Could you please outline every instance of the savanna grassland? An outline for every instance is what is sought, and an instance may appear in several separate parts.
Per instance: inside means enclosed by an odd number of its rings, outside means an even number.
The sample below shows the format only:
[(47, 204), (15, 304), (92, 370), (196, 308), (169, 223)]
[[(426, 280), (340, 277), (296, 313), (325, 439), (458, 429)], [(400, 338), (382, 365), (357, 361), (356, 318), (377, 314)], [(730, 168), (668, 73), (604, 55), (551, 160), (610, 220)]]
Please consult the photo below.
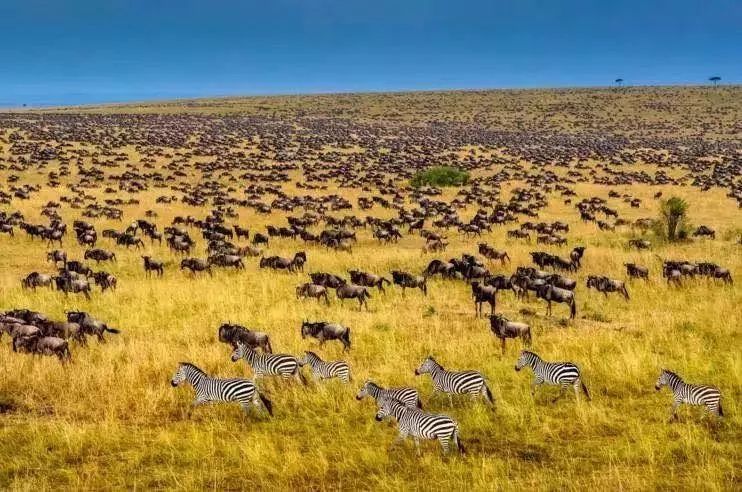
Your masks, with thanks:
[[(0, 113), (0, 211), (21, 213), (28, 224), (48, 224), (42, 210), (54, 208), (69, 227), (62, 244), (70, 259), (82, 259), (86, 248), (76, 242), (71, 222), (84, 219), (96, 227), (99, 247), (116, 252), (117, 261), (89, 265), (117, 276), (117, 290), (103, 292), (96, 286), (90, 299), (49, 289), (24, 290), (19, 281), (30, 272), (55, 273), (45, 253), (55, 248), (15, 227), (15, 236), (0, 235), (0, 311), (26, 307), (63, 320), (67, 310), (84, 310), (122, 331), (83, 347), (71, 341), (72, 362), (13, 352), (7, 334), (0, 343), (0, 489), (73, 489), (520, 490), (524, 489), (733, 490), (741, 488), (742, 440), (741, 232), (742, 87), (707, 87), (298, 96), (185, 101)], [(245, 258), (246, 270), (215, 268), (213, 277), (179, 270), (181, 255), (144, 237), (145, 249), (124, 248), (100, 234), (148, 217), (161, 231), (177, 217), (205, 218), (212, 210), (230, 211), (223, 220), (264, 234), (268, 225), (287, 226), (287, 217), (305, 215), (390, 219), (421, 208), (421, 198), (452, 204), (462, 222), (509, 202), (517, 188), (544, 195), (535, 217), (514, 212), (515, 220), (474, 237), (431, 225), (437, 216), (426, 217), (425, 228), (448, 236), (446, 252), (422, 254), (425, 239), (401, 225), (402, 239), (390, 244), (372, 238), (372, 227), (358, 228), (351, 254), (288, 238), (272, 238), (263, 254), (289, 257), (301, 250), (309, 257), (303, 275), (258, 268), (258, 258)], [(341, 305), (331, 290), (331, 305), (296, 298), (294, 289), (314, 271), (347, 276), (347, 269), (359, 269), (388, 276), (392, 269), (420, 274), (430, 261), (476, 254), (480, 241), (509, 252), (510, 264), (484, 263), (493, 274), (511, 274), (518, 265), (531, 265), (530, 251), (544, 250), (566, 257), (574, 246), (587, 246), (580, 270), (565, 274), (576, 280), (577, 318), (569, 321), (567, 307), (557, 304), (549, 317), (541, 299), (517, 300), (511, 291), (498, 292), (497, 311), (533, 327), (533, 350), (546, 359), (578, 363), (593, 399), (576, 401), (572, 393), (553, 405), (556, 388), (543, 387), (534, 399), (530, 392), (531, 373), (513, 371), (522, 341), (509, 339), (504, 356), (486, 318), (475, 318), (470, 287), (462, 280), (428, 279), (429, 295), (389, 287), (384, 295), (374, 289), (366, 311), (350, 300)], [(312, 349), (327, 360), (344, 359), (352, 366), (353, 382), (324, 381), (307, 386), (265, 379), (259, 384), (274, 403), (274, 418), (227, 403), (189, 409), (194, 394), (190, 387), (171, 388), (170, 380), (180, 361), (190, 361), (214, 376), (251, 376), (247, 364), (230, 362), (231, 347), (217, 340), (217, 326), (228, 321), (269, 333), (275, 352), (298, 354)], [(374, 401), (354, 398), (365, 378), (387, 386), (412, 385), (420, 390), (425, 409), (457, 419), (467, 455), (442, 457), (436, 442), (423, 442), (419, 458), (411, 441), (391, 449), (397, 425), (376, 422)], [(479, 401), (433, 394), (430, 378), (413, 373), (428, 354), (450, 369), (476, 369), (485, 374), (496, 399), (496, 410)], [(681, 407), (678, 422), (668, 423), (672, 401), (670, 390), (654, 391), (661, 368), (672, 369), (691, 382), (716, 385), (722, 391), (725, 419), (718, 420), (699, 407)], [(672, 243), (630, 224), (659, 215), (657, 192), (687, 200), (689, 223), (715, 229), (717, 236)], [(669, 286), (661, 274), (662, 259), (714, 262), (730, 270), (736, 282), (686, 277), (680, 287)], [(407, 186), (414, 172), (441, 163), (469, 170), (472, 179), (464, 187), (416, 191)], [(543, 246), (506, 236), (525, 222), (567, 222), (566, 246)], [(352, 350), (343, 354), (341, 343), (301, 339), (300, 325), (306, 319), (336, 321), (352, 328)], [(575, 204), (590, 197), (602, 197), (626, 224), (607, 231), (581, 219)], [(627, 282), (630, 300), (586, 289), (587, 275), (603, 275)], [(144, 276), (141, 257), (144, 253), (166, 262), (163, 278)], [(197, 243), (190, 256), (206, 259), (206, 242), (197, 227), (184, 227)], [(649, 281), (627, 279), (626, 261), (649, 267)], [(638, 251), (626, 245), (633, 237), (651, 240), (651, 249)], [(359, 197), (386, 199), (366, 211), (358, 208)], [(101, 210), (121, 210), (122, 220), (107, 218)], [(316, 233), (328, 227), (322, 220), (306, 229)], [(333, 210), (345, 199), (353, 208)]]

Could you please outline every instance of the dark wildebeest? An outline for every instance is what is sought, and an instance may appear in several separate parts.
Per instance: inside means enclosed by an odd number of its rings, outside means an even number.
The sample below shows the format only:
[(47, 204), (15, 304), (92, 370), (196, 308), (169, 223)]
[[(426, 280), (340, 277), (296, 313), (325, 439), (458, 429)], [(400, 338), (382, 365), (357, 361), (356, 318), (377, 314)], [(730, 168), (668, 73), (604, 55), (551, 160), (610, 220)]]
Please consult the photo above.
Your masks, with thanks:
[(546, 283), (548, 283), (560, 288), (573, 291), (576, 288), (577, 282), (574, 280), (559, 274), (554, 274), (545, 278)]
[(102, 291), (104, 291), (107, 289), (116, 290), (117, 280), (115, 276), (109, 273), (102, 271), (94, 273), (93, 277), (95, 284), (101, 287)]
[(46, 355), (56, 355), (62, 362), (69, 361), (71, 358), (68, 342), (62, 338), (50, 336), (44, 337), (22, 337), (14, 338), (13, 343), (13, 348), (16, 352), (19, 349), (35, 354)]
[(581, 260), (584, 254), (586, 247), (582, 246), (574, 247), (570, 254), (570, 258), (571, 262), (577, 266), (578, 268), (581, 267)]
[(628, 242), (628, 247), (633, 247), (640, 250), (643, 249), (649, 249), (651, 246), (651, 242), (645, 239), (633, 239)]
[(23, 278), (21, 282), (24, 289), (30, 289), (34, 290), (38, 287), (53, 287), (53, 278), (51, 275), (41, 274), (37, 272), (33, 272), (24, 278)]
[(237, 249), (237, 254), (241, 256), (248, 257), (256, 257), (261, 256), (263, 252), (258, 248), (248, 245)]
[(352, 283), (368, 287), (376, 287), (383, 293), (385, 293), (384, 282), (391, 286), (391, 282), (387, 278), (374, 274), (356, 270), (348, 270), (350, 277)]
[(205, 271), (211, 276), (213, 275), (212, 272), (211, 265), (205, 261), (200, 259), (194, 258), (186, 258), (181, 261), (180, 266), (180, 270), (188, 269), (193, 273)]
[(356, 298), (359, 302), (359, 310), (365, 305), (368, 311), (368, 306), (367, 299), (372, 297), (366, 287), (353, 284), (345, 284), (340, 286), (336, 290), (336, 294), (341, 303), (346, 299)]
[(53, 262), (56, 266), (58, 262), (62, 262), (65, 266), (67, 262), (67, 255), (65, 251), (61, 250), (54, 250), (47, 253), (47, 261)]
[(351, 346), (350, 333), (350, 328), (341, 325), (336, 323), (331, 323), (322, 321), (318, 322), (314, 322), (302, 321), (301, 334), (303, 340), (307, 336), (318, 339), (321, 347), (326, 340), (339, 340), (343, 345), (343, 351), (350, 350)]
[(489, 246), (485, 243), (479, 243), (478, 248), (479, 253), (490, 260), (492, 262), (495, 260), (499, 260), (503, 266), (506, 260), (510, 263), (510, 258), (506, 251), (497, 250)]
[(550, 316), (552, 313), (552, 302), (565, 303), (570, 307), (570, 319), (574, 319), (576, 316), (576, 301), (574, 292), (556, 287), (550, 284), (540, 285), (536, 292), (537, 297), (547, 301), (547, 309), (546, 314)]
[(696, 229), (692, 235), (695, 237), (703, 236), (707, 236), (711, 238), (711, 239), (715, 239), (715, 231), (707, 226), (703, 225), (701, 225)]
[(82, 328), (78, 323), (59, 321), (46, 320), (40, 324), (40, 326), (44, 336), (53, 336), (65, 339), (73, 339), (82, 345), (87, 345), (87, 340)]
[(325, 299), (327, 305), (329, 306), (330, 303), (328, 294), (327, 289), (325, 286), (312, 283), (305, 283), (296, 287), (296, 294), (297, 298), (304, 297), (304, 298), (309, 297), (317, 299), (318, 301), (323, 298)]
[(245, 239), (249, 239), (249, 229), (247, 228), (243, 228), (238, 225), (234, 225), (233, 228), (237, 239), (244, 237)]
[(505, 354), (507, 338), (521, 338), (526, 346), (531, 347), (532, 339), (530, 326), (524, 323), (510, 321), (501, 314), (494, 314), (489, 316), (491, 330), (495, 336), (501, 340), (502, 354)]
[(294, 255), (293, 259), (283, 258), (285, 257), (274, 256), (262, 258), (259, 263), (259, 267), (262, 268), (268, 267), (272, 269), (285, 269), (292, 273), (296, 271), (296, 269), (303, 271), (303, 266), (306, 260), (306, 255), (302, 251)]
[(63, 291), (67, 296), (70, 292), (74, 293), (78, 293), (82, 292), (87, 299), (90, 299), (91, 285), (85, 278), (73, 278), (70, 276), (65, 276), (61, 275), (53, 277), (57, 290)]
[(347, 283), (345, 279), (333, 274), (322, 272), (309, 273), (309, 275), (313, 284), (319, 285), (323, 286), (327, 288), (336, 288)]
[(590, 275), (587, 279), (586, 286), (589, 288), (594, 288), (600, 292), (604, 293), (605, 297), (608, 298), (608, 293), (617, 292), (622, 294), (627, 301), (629, 300), (629, 295), (625, 284), (623, 281), (611, 279), (604, 276), (596, 276)]
[(427, 297), (427, 278), (424, 276), (416, 276), (406, 272), (395, 270), (391, 272), (393, 279), (393, 283), (402, 287), (402, 294), (405, 295), (406, 288), (419, 288)]
[(245, 269), (245, 266), (241, 256), (237, 255), (225, 254), (216, 254), (208, 257), (207, 261), (209, 265), (215, 265), (221, 267), (233, 267), (237, 269)]
[(148, 276), (152, 274), (150, 273), (153, 271), (157, 272), (158, 276), (162, 276), (164, 272), (164, 263), (161, 261), (153, 260), (149, 255), (145, 255), (140, 257), (144, 260), (144, 266), (145, 272)]
[(624, 265), (627, 271), (627, 275), (631, 278), (642, 278), (647, 280), (649, 276), (649, 268), (632, 263), (625, 263)]
[(494, 287), (480, 284), (477, 280), (471, 283), (472, 296), (474, 300), (475, 308), (475, 316), (477, 317), (483, 314), (483, 305), (485, 302), (490, 304), (491, 308), (491, 314), (494, 314), (496, 306), (496, 295), (497, 289)]
[(70, 311), (66, 313), (68, 322), (78, 323), (85, 334), (98, 337), (97, 338), (100, 343), (105, 343), (104, 335), (105, 331), (114, 334), (119, 334), (120, 330), (108, 327), (107, 324), (100, 321), (94, 318), (85, 312), (75, 311)]
[(92, 277), (94, 271), (89, 267), (80, 262), (75, 260), (71, 260), (66, 263), (64, 267), (64, 271), (70, 272), (74, 272), (87, 277)]
[(269, 242), (269, 237), (261, 233), (256, 233), (253, 235), (252, 244), (254, 245), (263, 244), (267, 246), (268, 246)]
[(436, 274), (440, 274), (444, 277), (451, 277), (456, 271), (456, 265), (451, 262), (444, 262), (438, 259), (435, 259), (430, 262), (426, 268), (423, 273), (424, 276), (429, 277)]
[(86, 250), (84, 254), (84, 259), (92, 259), (99, 263), (102, 261), (116, 261), (116, 257), (114, 252), (110, 252), (99, 248), (97, 249)]
[(272, 353), (272, 348), (269, 337), (267, 333), (252, 330), (240, 325), (227, 323), (223, 323), (218, 330), (218, 338), (220, 342), (229, 343), (233, 349), (237, 348), (237, 342), (241, 342), (246, 345), (254, 349), (260, 348), (267, 353)]

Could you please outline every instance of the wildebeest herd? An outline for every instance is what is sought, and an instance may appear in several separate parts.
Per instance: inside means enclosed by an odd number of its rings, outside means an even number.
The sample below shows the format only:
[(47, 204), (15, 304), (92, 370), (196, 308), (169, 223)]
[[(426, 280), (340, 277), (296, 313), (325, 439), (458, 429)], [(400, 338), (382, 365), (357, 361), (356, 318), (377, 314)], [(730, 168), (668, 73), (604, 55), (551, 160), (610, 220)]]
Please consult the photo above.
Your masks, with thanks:
[[(170, 380), (173, 386), (190, 383), (195, 391), (193, 406), (215, 401), (234, 402), (278, 416), (288, 413), (286, 400), (307, 386), (338, 393), (339, 401), (374, 398), (376, 420), (395, 419), (400, 438), (436, 439), (444, 451), (476, 452), (481, 446), (466, 443), (477, 433), (461, 418), (437, 414), (437, 397), (425, 398), (425, 385), (400, 384), (377, 370), (391, 354), (369, 352), (415, 323), (416, 343), (392, 348), (392, 355), (404, 358), (404, 380), (419, 374), (458, 411), (459, 394), (481, 402), (492, 427), (503, 399), (500, 388), (525, 387), (513, 371), (532, 371), (532, 394), (541, 385), (557, 386), (556, 402), (567, 390), (588, 401), (614, 398), (591, 370), (605, 355), (585, 355), (571, 362), (569, 341), (559, 333), (593, 336), (586, 328), (612, 330), (611, 316), (626, 325), (646, 297), (696, 299), (698, 309), (707, 309), (705, 298), (738, 297), (735, 275), (740, 260), (716, 251), (739, 251), (739, 214), (727, 223), (705, 214), (676, 245), (658, 236), (657, 208), (666, 195), (715, 196), (732, 215), (742, 203), (740, 145), (722, 139), (713, 146), (696, 139), (665, 140), (634, 129), (630, 136), (613, 136), (606, 130), (595, 138), (537, 130), (503, 131), (481, 125), (445, 122), (411, 125), (317, 117), (146, 115), (0, 114), (0, 250), (26, 259), (6, 266), (13, 301), (27, 304), (1, 306), (0, 335), (9, 334), (11, 363), (42, 363), (23, 354), (55, 356), (73, 374), (91, 336), (103, 343), (108, 333), (123, 350), (143, 333), (122, 314), (111, 327), (96, 314), (101, 305), (136, 311), (131, 299), (172, 297), (177, 304), (179, 290), (196, 292), (182, 312), (205, 310), (210, 285), (252, 285), (255, 296), (268, 297), (274, 323), (237, 324), (245, 319), (260, 320), (251, 295), (238, 299), (242, 309), (223, 312), (220, 320), (193, 328), (189, 336), (221, 353), (217, 362), (174, 343), (167, 354), (181, 360)], [(668, 368), (641, 366), (647, 388), (668, 386), (673, 393), (672, 417), (681, 403), (704, 405), (713, 415), (724, 416), (720, 391), (712, 386), (689, 384)], [(414, 173), (444, 161), (471, 173), (466, 185), (450, 189), (408, 185)], [(450, 347), (484, 332), (491, 341), (476, 358)], [(445, 339), (428, 333), (429, 325), (452, 327)], [(493, 368), (512, 370), (509, 378), (495, 378)], [(378, 316), (393, 320), (399, 312), (399, 326), (374, 321)], [(249, 378), (217, 375), (225, 370), (250, 374)], [(148, 325), (146, 338), (166, 338)], [(354, 387), (321, 383), (332, 378)]]

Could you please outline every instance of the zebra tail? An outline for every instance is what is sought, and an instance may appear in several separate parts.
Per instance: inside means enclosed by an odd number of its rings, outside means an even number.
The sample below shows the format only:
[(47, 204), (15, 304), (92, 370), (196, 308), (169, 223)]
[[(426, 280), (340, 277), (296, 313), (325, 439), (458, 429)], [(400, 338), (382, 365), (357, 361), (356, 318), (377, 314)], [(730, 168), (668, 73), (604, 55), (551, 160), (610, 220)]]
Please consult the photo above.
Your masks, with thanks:
[(583, 381), (580, 381), (582, 390), (589, 402), (591, 400), (591, 396), (588, 390), (588, 389)]
[(304, 375), (301, 371), (297, 365), (297, 372), (301, 381), (305, 386), (306, 384), (307, 386), (308, 382)]
[(271, 417), (273, 416), (272, 403), (268, 398), (263, 395), (259, 393), (258, 394), (258, 395), (261, 400), (267, 411)]
[(490, 389), (487, 385), (485, 382), (484, 387), (486, 393), (486, 397), (488, 400), (493, 406), (494, 408), (495, 403), (493, 395)]
[(576, 316), (576, 301), (573, 299), (570, 305), (570, 318), (575, 318)]
[(720, 417), (724, 417), (724, 414), (722, 406), (721, 401), (719, 401), (718, 408), (718, 414)]

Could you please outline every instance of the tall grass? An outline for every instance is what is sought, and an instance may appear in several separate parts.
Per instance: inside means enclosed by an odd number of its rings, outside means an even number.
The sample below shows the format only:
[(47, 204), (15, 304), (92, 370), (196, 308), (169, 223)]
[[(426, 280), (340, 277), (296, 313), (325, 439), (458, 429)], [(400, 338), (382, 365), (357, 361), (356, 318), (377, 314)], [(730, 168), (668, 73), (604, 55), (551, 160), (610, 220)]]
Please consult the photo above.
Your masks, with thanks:
[[(534, 300), (523, 304), (506, 293), (498, 297), (498, 312), (533, 325), (535, 350), (546, 359), (575, 361), (581, 367), (594, 401), (575, 403), (572, 395), (551, 406), (548, 388), (534, 400), (530, 394), (530, 375), (512, 370), (521, 344), (511, 341), (503, 357), (485, 319), (476, 319), (466, 284), (432, 279), (428, 298), (410, 290), (404, 298), (392, 287), (385, 296), (373, 291), (369, 312), (334, 299), (331, 306), (295, 299), (293, 289), (305, 276), (259, 270), (253, 258), (244, 272), (220, 271), (211, 278), (178, 272), (177, 259), (163, 247), (147, 244), (147, 252), (168, 262), (164, 278), (145, 279), (138, 252), (117, 252), (118, 263), (100, 265), (120, 278), (116, 293), (95, 294), (91, 301), (46, 290), (22, 291), (19, 278), (32, 270), (49, 271), (44, 245), (20, 235), (13, 239), (1, 235), (0, 308), (30, 307), (60, 319), (68, 309), (82, 309), (124, 331), (103, 345), (73, 346), (73, 363), (63, 367), (56, 360), (12, 353), (6, 336), (0, 350), (0, 488), (17, 489), (100, 489), (201, 488), (409, 490), (561, 488), (730, 490), (739, 487), (742, 437), (739, 402), (742, 373), (739, 307), (742, 303), (742, 288), (698, 280), (670, 289), (662, 279), (656, 256), (715, 261), (730, 268), (738, 278), (742, 269), (740, 248), (731, 241), (701, 240), (648, 252), (634, 252), (623, 247), (631, 232), (605, 233), (579, 221), (576, 211), (555, 196), (541, 220), (568, 220), (570, 245), (587, 245), (578, 290), (578, 319), (565, 325), (566, 308), (557, 305), (553, 318), (544, 317), (544, 305)], [(191, 361), (215, 376), (249, 376), (244, 362), (231, 363), (229, 347), (216, 341), (216, 327), (227, 320), (271, 333), (275, 351), (297, 354), (312, 349), (326, 359), (347, 359), (356, 379), (348, 387), (333, 381), (306, 387), (266, 380), (264, 387), (276, 407), (274, 419), (230, 405), (203, 406), (186, 415), (194, 393), (188, 388), (170, 388), (169, 381), (179, 361)], [(457, 418), (469, 455), (443, 460), (435, 443), (424, 443), (418, 458), (411, 443), (387, 450), (397, 433), (393, 424), (374, 422), (372, 401), (357, 402), (353, 396), (366, 377), (386, 385), (416, 385), (427, 409)], [(280, 255), (307, 250), (307, 270), (341, 273), (356, 267), (383, 274), (396, 267), (418, 272), (435, 256), (421, 256), (419, 236), (407, 236), (396, 245), (379, 245), (366, 230), (352, 254), (335, 253), (289, 240), (274, 240), (269, 251)], [(497, 400), (497, 410), (462, 398), (450, 409), (446, 397), (434, 396), (427, 377), (414, 378), (413, 369), (430, 353), (448, 368), (477, 369), (487, 376)], [(668, 392), (656, 393), (653, 385), (662, 367), (671, 368), (689, 380), (721, 387), (727, 419), (718, 422), (697, 409), (682, 408), (680, 423), (668, 425), (671, 398)], [(740, 227), (740, 215), (718, 189), (702, 195), (694, 189), (661, 188), (697, 203), (693, 218), (721, 232)], [(651, 280), (630, 282), (631, 302), (585, 290), (584, 279), (588, 273), (624, 278), (623, 262), (632, 261), (651, 266)], [(299, 326), (304, 318), (339, 321), (352, 327), (353, 350), (343, 355), (340, 344), (329, 342), (320, 350), (314, 341), (301, 339)], [(631, 209), (619, 200), (611, 200), (625, 218), (656, 215), (655, 187), (634, 186), (617, 189), (643, 199), (642, 209)], [(509, 251), (513, 266), (528, 263), (531, 245), (507, 239), (503, 227), (480, 239)], [(36, 220), (42, 203), (58, 197), (58, 191), (46, 189), (19, 205), (29, 220)], [(178, 215), (203, 215), (204, 210), (172, 204), (157, 208), (161, 227)], [(279, 213), (264, 218), (241, 208), (239, 223), (260, 231), (266, 223), (284, 222)], [(451, 231), (446, 258), (475, 250), (478, 239), (468, 240)], [(156, 191), (138, 194), (142, 205), (125, 207), (127, 221), (153, 207)], [(605, 187), (576, 185), (579, 196), (607, 195)], [(69, 237), (64, 244), (71, 257), (82, 257), (82, 250)], [(97, 228), (122, 227), (121, 223), (102, 221)], [(358, 192), (332, 189), (355, 201)], [(518, 314), (523, 306), (536, 312), (532, 317)], [(70, 223), (75, 212), (66, 208), (62, 213)], [(494, 272), (510, 270), (493, 264)], [(115, 248), (103, 238), (101, 247)], [(554, 249), (564, 256), (570, 248)]]

